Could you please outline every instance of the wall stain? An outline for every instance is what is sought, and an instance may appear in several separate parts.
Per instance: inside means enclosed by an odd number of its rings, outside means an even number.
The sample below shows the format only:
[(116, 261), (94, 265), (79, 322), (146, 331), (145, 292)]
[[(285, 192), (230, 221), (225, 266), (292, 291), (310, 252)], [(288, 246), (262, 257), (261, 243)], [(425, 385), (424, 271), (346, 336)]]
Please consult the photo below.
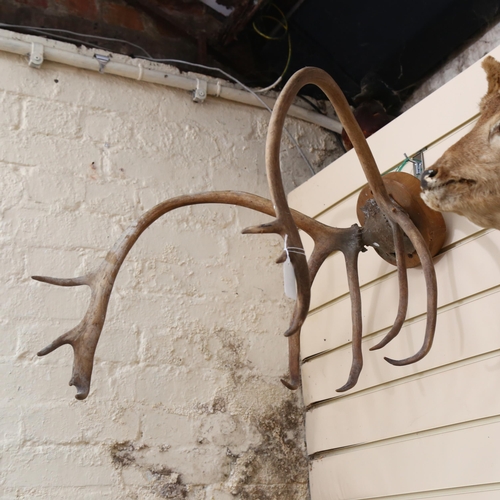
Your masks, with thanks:
[(154, 467), (149, 469), (149, 471), (152, 475), (154, 479), (154, 483), (152, 489), (162, 498), (180, 500), (186, 498), (187, 492), (187, 488), (181, 481), (181, 475), (166, 467)]
[[(249, 447), (244, 452), (234, 453), (228, 447), (226, 454), (230, 462), (228, 479), (219, 484), (218, 488), (240, 500), (305, 500), (309, 498), (308, 485), (308, 461), (303, 437), (304, 411), (298, 404), (297, 397), (293, 395), (273, 406), (265, 408), (262, 413), (254, 410), (249, 419), (258, 436), (257, 444)], [(142, 452), (149, 447), (129, 441), (114, 442), (109, 448), (111, 460), (116, 469), (133, 468), (141, 472), (148, 481), (147, 487), (151, 493), (160, 498), (179, 500), (191, 498), (206, 485), (186, 484), (182, 479), (182, 474), (165, 465), (150, 465)], [(223, 398), (215, 398), (214, 405), (218, 411), (225, 407)], [(169, 450), (160, 448), (160, 452)]]
[(126, 441), (122, 442), (117, 442), (111, 445), (110, 450), (111, 457), (113, 465), (117, 468), (130, 466), (134, 464), (136, 460), (133, 454), (135, 450), (134, 444), (130, 441)]
[(295, 401), (291, 399), (287, 399), (274, 408), (269, 408), (267, 412), (259, 417), (254, 417), (254, 423), (262, 439), (260, 444), (237, 456), (228, 451), (228, 456), (232, 456), (234, 460), (230, 476), (226, 484), (230, 493), (243, 500), (281, 500), (285, 498), (289, 500), (305, 500), (308, 481), (308, 462), (303, 437), (304, 414), (302, 409), (298, 407)]

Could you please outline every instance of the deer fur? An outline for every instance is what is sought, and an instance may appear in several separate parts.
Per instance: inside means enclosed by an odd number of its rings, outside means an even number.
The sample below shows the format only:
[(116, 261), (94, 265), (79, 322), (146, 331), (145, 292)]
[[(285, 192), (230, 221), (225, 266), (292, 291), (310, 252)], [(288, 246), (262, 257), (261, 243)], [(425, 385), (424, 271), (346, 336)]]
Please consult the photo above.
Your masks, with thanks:
[(443, 212), (454, 212), (466, 217), (474, 223), (482, 227), (500, 229), (500, 63), (488, 55), (481, 64), (487, 75), (488, 89), (480, 104), (480, 116), (474, 128), (466, 135), (447, 150), (435, 164), (423, 172), (421, 182), (423, 199), (430, 208)]

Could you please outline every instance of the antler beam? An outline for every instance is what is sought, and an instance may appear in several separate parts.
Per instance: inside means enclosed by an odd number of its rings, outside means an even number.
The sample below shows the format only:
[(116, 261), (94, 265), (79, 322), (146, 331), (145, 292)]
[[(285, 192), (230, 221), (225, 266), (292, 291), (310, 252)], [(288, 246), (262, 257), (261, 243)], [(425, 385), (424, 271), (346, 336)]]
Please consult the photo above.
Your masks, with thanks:
[[(91, 289), (90, 305), (82, 321), (74, 328), (59, 337), (37, 354), (43, 356), (66, 344), (70, 344), (74, 351), (73, 373), (69, 384), (77, 388), (76, 399), (84, 399), (89, 394), (95, 350), (103, 328), (110, 296), (119, 270), (128, 253), (144, 230), (166, 213), (184, 206), (215, 203), (237, 205), (276, 217), (272, 222), (245, 229), (242, 233), (253, 234), (277, 233), (285, 239), (285, 251), (277, 261), (282, 263), (288, 254), (293, 265), (297, 286), (297, 299), (289, 328), (284, 334), (289, 337), (289, 359), (290, 381), (281, 380), (289, 389), (297, 389), (300, 384), (300, 330), (309, 310), (312, 282), (325, 259), (333, 252), (340, 251), (344, 254), (351, 297), (353, 361), (347, 383), (337, 391), (343, 392), (353, 387), (357, 381), (363, 366), (361, 300), (357, 263), (359, 253), (374, 241), (373, 236), (356, 224), (347, 229), (330, 227), (289, 208), (282, 183), (279, 158), (281, 136), (287, 111), (298, 92), (304, 85), (313, 84), (321, 88), (330, 100), (354, 146), (377, 204), (392, 226), (400, 289), (400, 301), (397, 318), (392, 329), (374, 349), (384, 346), (398, 334), (405, 319), (408, 295), (402, 232), (411, 240), (423, 266), (427, 289), (427, 324), (423, 346), (415, 355), (400, 361), (384, 358), (394, 365), (409, 364), (422, 358), (431, 348), (436, 321), (437, 297), (436, 280), (431, 255), (424, 240), (406, 212), (388, 194), (370, 150), (342, 92), (328, 74), (316, 68), (306, 68), (294, 74), (281, 93), (271, 116), (266, 145), (266, 167), (272, 202), (251, 193), (228, 191), (208, 192), (176, 197), (161, 203), (145, 213), (127, 229), (96, 270), (82, 277), (67, 279), (33, 276), (36, 280), (60, 286), (88, 285)], [(307, 262), (298, 229), (308, 233), (314, 241), (314, 248)]]
[[(59, 337), (45, 348), (38, 352), (38, 356), (43, 356), (66, 344), (72, 345), (74, 352), (73, 374), (69, 383), (77, 388), (76, 399), (85, 399), (89, 393), (95, 350), (104, 325), (110, 296), (119, 270), (128, 253), (142, 233), (160, 217), (173, 210), (186, 206), (201, 204), (226, 204), (242, 206), (272, 216), (276, 214), (270, 201), (254, 194), (231, 191), (216, 191), (176, 197), (161, 203), (145, 213), (127, 228), (97, 269), (84, 276), (70, 279), (63, 279), (41, 276), (32, 276), (35, 280), (59, 286), (75, 286), (86, 285), (91, 288), (91, 299), (85, 316), (77, 326)], [(296, 226), (310, 235), (319, 247), (325, 247), (325, 242), (352, 230), (330, 228), (292, 209), (291, 215)], [(299, 378), (299, 349), (293, 336), (290, 340), (290, 373), (293, 386)], [(248, 229), (244, 233), (255, 232)]]

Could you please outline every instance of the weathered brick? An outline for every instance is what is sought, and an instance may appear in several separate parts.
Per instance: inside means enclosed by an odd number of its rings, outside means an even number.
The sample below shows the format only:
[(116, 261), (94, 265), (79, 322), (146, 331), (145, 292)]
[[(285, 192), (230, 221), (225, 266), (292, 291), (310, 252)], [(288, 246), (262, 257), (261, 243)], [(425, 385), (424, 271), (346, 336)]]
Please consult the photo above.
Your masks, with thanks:
[(156, 463), (158, 468), (162, 466), (174, 471), (179, 474), (182, 481), (187, 484), (215, 484), (224, 482), (227, 478), (230, 472), (231, 459), (227, 454), (227, 447), (219, 447), (206, 443), (201, 442), (194, 447), (178, 447), (172, 448), (164, 452), (159, 452), (157, 448), (150, 448), (145, 454), (145, 459), (149, 462)]
[(10, 450), (3, 453), (3, 458), (9, 465), (5, 483), (5, 487), (29, 487), (33, 488), (54, 486), (63, 487), (90, 486), (110, 486), (113, 482), (113, 468), (111, 463), (103, 463), (99, 456), (99, 449), (91, 446), (83, 446), (85, 453), (85, 459), (77, 450), (82, 450), (82, 445), (62, 447), (46, 446), (27, 446), (19, 450)]
[[(77, 324), (76, 319), (62, 320), (54, 319), (41, 313), (36, 322), (29, 318), (21, 318), (13, 321), (6, 327), (6, 332), (12, 331), (14, 334), (14, 328), (17, 335), (16, 358), (16, 362), (20, 363), (27, 362), (34, 365), (42, 360), (36, 356), (36, 353), (49, 344), (48, 343), (61, 334), (69, 330)], [(67, 348), (61, 348), (58, 354), (43, 358), (43, 363), (56, 364), (67, 357)]]
[(20, 245), (45, 246), (55, 248), (92, 248), (106, 251), (111, 248), (122, 232), (122, 228), (116, 222), (98, 214), (91, 214), (75, 216), (63, 210), (58, 213), (54, 212), (51, 216), (39, 210), (31, 209), (9, 211), (5, 216), (4, 223), (10, 227), (18, 239)]
[(211, 401), (217, 389), (221, 385), (220, 373), (214, 370), (199, 370), (194, 367), (191, 368), (166, 366), (162, 368), (152, 368), (146, 367), (139, 373), (134, 381), (139, 400), (145, 399), (151, 402), (162, 403), (165, 405), (179, 406), (184, 405), (196, 406), (198, 404), (203, 404)]
[[(138, 328), (134, 325), (125, 323), (118, 318), (110, 317), (105, 333), (100, 340), (99, 350), (96, 354), (96, 362), (119, 362), (125, 364), (132, 364), (138, 362), (139, 356), (140, 334)], [(115, 296), (114, 300), (118, 300)]]
[(24, 177), (17, 166), (4, 163), (0, 161), (0, 174), (2, 177), (2, 182), (3, 186), (2, 195), (0, 198), (0, 211), (4, 211), (20, 205), (23, 197), (24, 189)]
[(49, 204), (54, 206), (58, 206), (60, 210), (71, 211), (78, 209), (84, 199), (85, 194), (85, 185), (81, 180), (73, 176), (45, 174), (41, 175), (37, 172), (30, 171), (24, 178), (24, 183), (29, 201), (35, 204)]
[(71, 376), (71, 367), (70, 348), (66, 347), (58, 351), (59, 361), (68, 362), (66, 366), (56, 366), (45, 363), (33, 353), (31, 358), (17, 364), (12, 363), (0, 363), (0, 371), (5, 390), (1, 400), (6, 403), (21, 406), (25, 405), (28, 400), (33, 405), (52, 401), (56, 402), (64, 398), (67, 402), (74, 397), (74, 388), (67, 386)]
[(52, 174), (56, 175), (60, 173), (66, 175), (70, 174), (91, 180), (92, 176), (96, 175), (92, 165), (100, 167), (102, 154), (102, 150), (98, 147), (91, 143), (54, 136), (49, 136), (37, 134), (33, 135), (17, 132), (6, 136), (0, 133), (0, 161), (6, 164), (21, 167), (41, 167), (49, 169)]
[(85, 136), (88, 136), (91, 140), (106, 143), (106, 147), (114, 146), (117, 144), (129, 144), (132, 136), (132, 123), (128, 121), (126, 113), (111, 113), (102, 111), (90, 110), (85, 115), (83, 119), (83, 132)]
[(115, 3), (107, 2), (103, 7), (103, 20), (109, 24), (116, 25), (138, 31), (144, 30), (144, 25), (139, 11), (131, 7)]
[(48, 6), (48, 0), (15, 0), (16, 3), (29, 6), (32, 7), (43, 8), (47, 8)]
[(54, 0), (55, 4), (58, 8), (62, 8), (65, 13), (81, 17), (87, 20), (96, 20), (99, 18), (99, 14), (95, 0)]
[[(5, 300), (0, 303), (0, 308), (1, 314), (7, 314), (8, 310), (16, 309), (19, 318), (30, 318), (52, 317), (53, 319), (80, 320), (84, 313), (87, 307), (89, 295), (88, 287), (61, 287), (32, 281), (18, 284), (13, 284), (5, 288), (7, 292)], [(30, 307), (24, 307), (28, 299), (30, 303)]]
[(19, 128), (20, 124), (22, 107), (21, 108), (22, 99), (18, 96), (5, 92), (0, 95), (0, 128), (2, 129), (15, 130)]
[(2, 500), (17, 500), (20, 498), (30, 498), (30, 500), (66, 500), (71, 499), (94, 500), (107, 500), (105, 499), (117, 500), (116, 492), (116, 488), (106, 486), (92, 487), (94, 486), (66, 487), (57, 486), (47, 487), (43, 485), (35, 487), (9, 487), (3, 489), (3, 493)]
[(80, 126), (81, 108), (55, 101), (27, 98), (24, 104), (23, 125), (21, 126), (32, 133), (38, 133), (46, 135), (54, 135), (60, 137), (78, 137), (81, 133)]
[(128, 486), (132, 485), (137, 486), (145, 486), (150, 484), (150, 479), (148, 479), (146, 474), (140, 469), (136, 467), (128, 467), (123, 469), (121, 473), (124, 483)]
[(22, 433), (22, 422), (19, 416), (19, 407), (17, 406), (6, 404), (2, 404), (0, 407), (0, 444), (4, 447), (14, 444), (20, 440)]
[(89, 442), (96, 442), (124, 441), (136, 439), (139, 431), (139, 416), (136, 410), (117, 405), (93, 401), (80, 402), (68, 397), (67, 401), (45, 405), (40, 405), (37, 411), (22, 409), (20, 418), (23, 424), (24, 437), (33, 444), (47, 444)]
[[(79, 250), (70, 250), (56, 249), (48, 247), (31, 247), (24, 250), (27, 272), (31, 275), (42, 275), (47, 276), (70, 277), (76, 276), (83, 273), (82, 265), (83, 259), (83, 252)], [(35, 282), (30, 282), (26, 284), (31, 291), (35, 289)]]
[(150, 446), (158, 446), (162, 449), (169, 449), (170, 447), (195, 446), (198, 444), (200, 423), (193, 416), (177, 415), (169, 413), (163, 409), (151, 409), (143, 415), (142, 424), (142, 430), (144, 442)]
[(78, 410), (74, 405), (70, 406), (71, 399), (66, 402), (47, 404), (36, 407), (24, 408), (20, 408), (20, 413), (19, 417), (23, 425), (24, 438), (34, 445), (61, 443), (74, 443), (82, 440), (82, 432), (78, 425)]
[(142, 214), (144, 210), (140, 210), (137, 206), (137, 196), (136, 189), (133, 185), (127, 184), (120, 186), (120, 190), (110, 189), (110, 182), (87, 182), (84, 187), (85, 191), (85, 198), (84, 196), (85, 207), (89, 212), (105, 214), (112, 216), (122, 216), (129, 219), (131, 223)]

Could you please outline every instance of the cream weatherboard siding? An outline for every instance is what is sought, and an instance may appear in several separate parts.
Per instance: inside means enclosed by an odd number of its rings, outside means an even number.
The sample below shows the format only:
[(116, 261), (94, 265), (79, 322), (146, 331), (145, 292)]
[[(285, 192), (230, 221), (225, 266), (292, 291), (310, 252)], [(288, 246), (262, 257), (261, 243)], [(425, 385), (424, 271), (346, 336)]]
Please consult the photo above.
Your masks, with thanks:
[[(396, 269), (381, 259), (372, 249), (360, 256), (360, 277), (362, 296), (365, 364), (357, 386), (343, 395), (335, 391), (346, 382), (351, 360), (351, 313), (343, 255), (337, 253), (331, 256), (320, 271), (313, 287), (311, 313), (303, 328), (302, 342), (304, 400), (307, 407), (306, 422), (307, 449), (311, 459), (310, 479), (312, 500), (434, 499), (487, 500), (500, 498), (500, 232), (481, 229), (458, 215), (445, 214), (448, 231), (444, 248), (435, 259), (439, 293), (436, 338), (430, 354), (418, 363), (404, 367), (390, 366), (382, 357), (404, 358), (416, 352), (423, 341), (426, 303), (424, 276), (420, 268), (409, 270), (410, 298), (407, 319), (399, 336), (383, 349), (371, 353), (368, 349), (386, 334), (395, 319), (398, 300)], [(425, 148), (425, 162), (428, 167), (452, 144), (469, 130), (478, 114), (478, 104), (486, 89), (486, 78), (478, 62), (370, 138), (369, 142), (382, 173), (402, 162), (405, 153), (411, 155)], [(355, 208), (359, 191), (367, 183), (355, 154), (352, 150), (289, 195), (291, 206), (330, 225), (346, 227), (356, 222)], [(304, 243), (309, 253), (312, 247), (312, 241), (306, 238)], [(490, 53), (500, 60), (500, 47)]]

